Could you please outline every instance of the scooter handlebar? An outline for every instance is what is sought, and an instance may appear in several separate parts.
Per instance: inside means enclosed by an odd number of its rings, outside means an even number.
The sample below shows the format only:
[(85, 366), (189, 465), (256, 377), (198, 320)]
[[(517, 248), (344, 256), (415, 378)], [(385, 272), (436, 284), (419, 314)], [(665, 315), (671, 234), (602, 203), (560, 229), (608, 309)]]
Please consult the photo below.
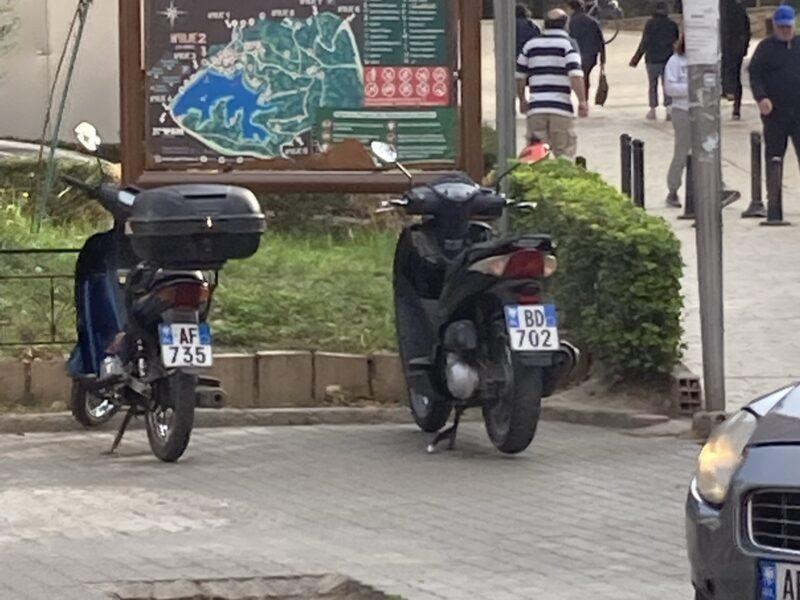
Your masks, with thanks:
[(95, 197), (96, 192), (97, 188), (77, 178), (67, 175), (62, 175), (61, 178), (63, 181), (71, 185), (80, 189), (85, 192), (90, 196)]
[(83, 191), (90, 197), (96, 200), (108, 211), (115, 217), (124, 216), (128, 212), (119, 200), (120, 189), (116, 185), (110, 184), (102, 184), (98, 186), (94, 186), (72, 176), (62, 175), (62, 180)]

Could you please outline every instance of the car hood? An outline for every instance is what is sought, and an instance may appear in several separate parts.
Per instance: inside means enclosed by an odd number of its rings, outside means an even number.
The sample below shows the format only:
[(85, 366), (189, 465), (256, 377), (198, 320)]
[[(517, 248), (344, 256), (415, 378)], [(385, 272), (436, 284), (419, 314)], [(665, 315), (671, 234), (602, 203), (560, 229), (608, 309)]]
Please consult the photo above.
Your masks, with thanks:
[(750, 441), (751, 446), (778, 444), (800, 443), (800, 385), (794, 384), (766, 396), (755, 401), (748, 406), (748, 410), (759, 417), (758, 426)]

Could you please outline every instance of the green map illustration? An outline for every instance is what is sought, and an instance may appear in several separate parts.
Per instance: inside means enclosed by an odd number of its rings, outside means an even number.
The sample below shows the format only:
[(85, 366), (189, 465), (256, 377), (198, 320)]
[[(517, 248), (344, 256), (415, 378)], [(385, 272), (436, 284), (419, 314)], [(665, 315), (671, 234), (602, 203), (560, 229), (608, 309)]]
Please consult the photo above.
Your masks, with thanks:
[(314, 127), (317, 112), (321, 107), (358, 108), (363, 105), (364, 73), (358, 44), (352, 26), (352, 18), (343, 18), (331, 12), (315, 12), (309, 18), (272, 20), (263, 15), (244, 21), (233, 30), (230, 44), (210, 48), (209, 56), (200, 67), (182, 86), (169, 107), (171, 116), (180, 127), (208, 147), (223, 155), (252, 157), (266, 159), (291, 156), (306, 147), (306, 137)]

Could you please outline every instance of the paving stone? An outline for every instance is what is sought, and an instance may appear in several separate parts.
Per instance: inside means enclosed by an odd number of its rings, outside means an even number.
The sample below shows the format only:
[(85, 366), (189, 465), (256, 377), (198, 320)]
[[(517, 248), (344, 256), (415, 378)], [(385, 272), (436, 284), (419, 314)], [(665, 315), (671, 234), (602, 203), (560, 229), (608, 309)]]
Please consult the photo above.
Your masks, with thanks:
[(254, 408), (258, 406), (258, 392), (256, 375), (257, 371), (257, 359), (254, 355), (234, 354), (222, 354), (214, 357), (214, 364), (211, 375), (220, 379), (223, 387), (227, 393), (227, 406), (234, 408)]
[(314, 397), (318, 404), (325, 400), (327, 391), (332, 387), (340, 388), (347, 398), (364, 398), (370, 396), (370, 376), (368, 360), (366, 356), (335, 353), (318, 352), (314, 354)]
[(261, 408), (274, 408), (304, 406), (314, 406), (313, 383), (313, 360), (311, 352), (258, 352), (258, 387), (259, 393), (257, 406)]

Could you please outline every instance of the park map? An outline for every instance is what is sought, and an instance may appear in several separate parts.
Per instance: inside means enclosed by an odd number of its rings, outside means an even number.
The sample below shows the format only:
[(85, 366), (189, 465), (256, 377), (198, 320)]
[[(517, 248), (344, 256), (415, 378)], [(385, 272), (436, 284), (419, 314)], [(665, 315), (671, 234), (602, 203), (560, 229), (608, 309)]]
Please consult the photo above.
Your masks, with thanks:
[(241, 164), (249, 160), (291, 159), (326, 150), (330, 144), (349, 139), (383, 139), (397, 144), (409, 160), (452, 160), (455, 146), (451, 52), (447, 34), (448, 15), (445, 1), (399, 0), (239, 0), (236, 4), (222, 0), (146, 0), (146, 56), (149, 99), (147, 147), (155, 164), (198, 163)]

